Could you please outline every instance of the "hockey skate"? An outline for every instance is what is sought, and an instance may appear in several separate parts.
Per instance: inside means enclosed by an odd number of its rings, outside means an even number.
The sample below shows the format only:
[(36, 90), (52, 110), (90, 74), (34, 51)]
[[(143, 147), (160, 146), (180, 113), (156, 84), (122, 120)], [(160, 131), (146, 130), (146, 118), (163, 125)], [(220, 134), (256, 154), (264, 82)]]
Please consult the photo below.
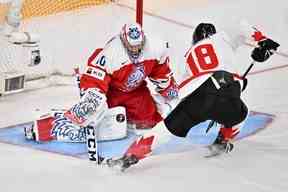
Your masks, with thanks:
[(133, 165), (139, 162), (139, 159), (134, 155), (129, 156), (125, 155), (122, 157), (117, 159), (113, 159), (111, 158), (106, 160), (107, 165), (111, 168), (116, 167), (121, 168), (119, 169), (123, 172), (128, 168)]
[(207, 158), (211, 157), (218, 156), (225, 153), (230, 153), (234, 148), (234, 144), (231, 142), (233, 138), (235, 138), (239, 131), (238, 129), (229, 128), (225, 128), (223, 126), (220, 130), (218, 135), (216, 139), (213, 144), (208, 146), (208, 149), (210, 154), (205, 156)]
[(27, 140), (31, 140), (35, 141), (44, 142), (53, 140), (54, 138), (51, 134), (52, 125), (55, 118), (52, 116), (48, 115), (46, 116), (39, 118), (41, 119), (36, 120), (30, 125), (25, 126), (24, 129), (24, 135)]
[(34, 131), (34, 124), (30, 124), (32, 125), (25, 126), (24, 129), (24, 135), (27, 140), (36, 140), (36, 135)]
[(154, 138), (154, 136), (152, 136), (145, 138), (141, 137), (132, 143), (132, 144), (125, 153), (122, 157), (116, 159), (112, 158), (106, 160), (108, 167), (112, 168), (116, 167), (121, 169), (120, 170), (123, 172), (124, 171), (131, 166), (138, 163), (141, 160), (148, 156), (151, 152), (151, 146), (153, 142)]

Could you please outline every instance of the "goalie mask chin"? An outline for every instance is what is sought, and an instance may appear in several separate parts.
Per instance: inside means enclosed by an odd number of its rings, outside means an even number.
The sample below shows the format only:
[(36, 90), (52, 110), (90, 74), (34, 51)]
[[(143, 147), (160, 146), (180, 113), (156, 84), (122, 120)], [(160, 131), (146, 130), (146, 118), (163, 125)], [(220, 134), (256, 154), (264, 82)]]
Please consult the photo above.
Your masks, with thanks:
[(145, 36), (143, 31), (140, 25), (136, 23), (131, 23), (133, 24), (125, 24), (122, 28), (120, 34), (120, 38), (130, 58), (134, 59), (138, 59), (138, 58), (142, 53), (145, 42)]

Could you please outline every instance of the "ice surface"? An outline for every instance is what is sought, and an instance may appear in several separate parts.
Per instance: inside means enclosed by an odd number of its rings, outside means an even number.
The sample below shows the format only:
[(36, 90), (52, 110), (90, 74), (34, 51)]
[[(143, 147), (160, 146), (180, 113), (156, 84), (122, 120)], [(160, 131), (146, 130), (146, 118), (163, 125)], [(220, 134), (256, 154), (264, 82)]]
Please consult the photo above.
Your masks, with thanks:
[[(249, 76), (249, 83), (245, 98), (252, 110), (276, 115), (275, 121), (265, 130), (255, 135), (236, 143), (234, 152), (229, 155), (207, 160), (200, 156), (197, 150), (188, 152), (160, 156), (154, 156), (140, 163), (124, 174), (120, 174), (104, 168), (98, 168), (85, 160), (24, 148), (7, 144), (0, 144), (0, 190), (4, 192), (33, 191), (49, 192), (54, 191), (81, 191), (85, 192), (100, 191), (110, 192), (121, 191), (168, 191), (199, 191), (203, 192), (220, 191), (224, 192), (229, 191), (238, 192), (242, 191), (257, 192), (288, 192), (287, 174), (288, 150), (288, 139), (287, 121), (288, 115), (287, 89), (288, 77), (287, 58), (274, 55), (268, 63), (257, 65), (253, 70), (254, 74)], [(234, 30), (235, 21), (243, 18), (247, 19), (250, 23), (257, 24), (265, 33), (281, 43), (281, 50), (288, 50), (287, 34), (288, 24), (288, 3), (284, 1), (278, 1), (244, 0), (240, 1), (230, 0), (216, 0), (197, 1), (179, 0), (175, 1), (153, 0), (145, 0), (145, 8), (150, 14), (144, 16), (144, 24), (145, 30), (162, 36), (170, 41), (172, 48), (171, 52), (175, 70), (179, 70), (180, 61), (185, 51), (189, 46), (193, 27), (200, 21), (213, 21), (223, 28)], [(70, 85), (53, 87), (0, 97), (0, 128), (31, 120), (35, 114), (35, 109), (39, 108), (43, 111), (53, 108), (67, 108), (78, 99), (77, 89), (72, 80)], [(81, 36), (78, 41), (70, 42), (66, 44), (55, 36), (54, 43), (61, 45), (53, 52), (60, 52), (55, 55), (56, 59), (62, 56), (58, 63), (64, 63), (71, 62), (66, 58), (79, 52), (86, 52), (75, 60), (79, 62), (88, 55), (93, 46), (101, 46), (113, 32), (117, 31), (123, 22), (134, 17), (134, 12), (124, 6), (116, 5), (98, 9), (93, 22), (85, 29), (83, 23), (76, 23), (77, 31), (71, 31), (71, 35), (82, 30), (87, 31), (87, 36)], [(249, 63), (249, 47), (242, 47), (238, 53), (240, 66)], [(54, 33), (64, 31), (61, 27), (52, 24), (45, 27), (51, 32), (51, 28), (55, 28)], [(43, 32), (43, 47), (48, 46), (50, 39), (44, 38), (49, 36), (48, 32)], [(95, 45), (89, 39), (89, 30), (94, 30)], [(75, 46), (72, 52), (63, 52), (64, 46)], [(126, 5), (131, 5), (133, 1), (126, 0), (118, 2)], [(285, 66), (274, 70), (274, 66)], [(74, 42), (81, 42), (77, 47)], [(85, 49), (85, 43), (89, 48)], [(268, 70), (262, 72), (263, 68)]]

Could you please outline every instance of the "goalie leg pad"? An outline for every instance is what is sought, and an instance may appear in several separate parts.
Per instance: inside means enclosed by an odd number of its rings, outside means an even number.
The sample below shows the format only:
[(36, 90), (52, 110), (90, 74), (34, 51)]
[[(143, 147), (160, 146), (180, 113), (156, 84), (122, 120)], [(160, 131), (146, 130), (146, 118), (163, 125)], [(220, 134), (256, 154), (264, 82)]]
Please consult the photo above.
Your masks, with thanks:
[[(48, 115), (44, 117), (42, 117), (35, 121), (33, 125), (24, 128), (25, 137), (29, 140), (33, 140), (45, 142), (46, 141), (56, 140), (66, 142), (85, 142), (86, 140), (85, 128), (75, 124), (71, 121), (65, 117), (63, 112), (57, 112), (52, 115)], [(98, 138), (100, 141), (115, 140), (125, 138), (127, 135), (127, 123), (126, 112), (124, 107), (119, 106), (109, 109), (107, 109), (108, 111), (104, 116), (102, 120), (96, 117), (95, 121), (90, 121), (94, 123), (92, 123), (98, 131)]]
[(127, 123), (126, 112), (124, 107), (119, 106), (117, 107), (111, 108), (107, 110), (106, 114), (101, 121), (100, 120), (98, 124), (96, 124), (96, 129), (100, 130), (98, 132), (98, 138), (100, 141), (115, 140), (125, 138), (127, 135)]
[(80, 102), (76, 104), (69, 110), (63, 115), (74, 123), (81, 126), (86, 126), (90, 124), (90, 122), (94, 121), (100, 121), (103, 117), (108, 107), (106, 101), (106, 96), (102, 93), (100, 93), (98, 89), (88, 89), (85, 93), (83, 97), (81, 98)]
[(65, 117), (63, 113), (55, 113), (55, 119), (53, 122), (53, 129), (51, 130), (51, 134), (56, 140), (66, 142), (71, 142), (76, 143), (81, 142), (85, 142), (86, 140), (85, 128), (83, 127), (81, 127), (73, 123), (68, 119)]
[(41, 141), (45, 142), (46, 141), (50, 141), (54, 139), (55, 138), (51, 135), (51, 131), (53, 127), (53, 125), (54, 117), (50, 115), (43, 117), (35, 121), (34, 122), (30, 127), (25, 127), (24, 130), (25, 135), (26, 139), (30, 140)]
[[(124, 107), (119, 106), (114, 108), (106, 109), (105, 114), (103, 111), (103, 117), (96, 116), (95, 120), (92, 120), (89, 125), (94, 127), (97, 131), (97, 140), (101, 141), (116, 140), (125, 138), (127, 135), (127, 123), (126, 112)], [(66, 142), (85, 142), (86, 138), (85, 131), (84, 127), (81, 127), (73, 123), (62, 114), (60, 112), (56, 117), (54, 121), (54, 126), (52, 131), (52, 135), (58, 140)]]
[(24, 131), (25, 137), (28, 140), (33, 140), (41, 142), (45, 142), (53, 140), (56, 140), (66, 142), (85, 142), (86, 140), (85, 129), (77, 125), (73, 124), (70, 120), (65, 117), (64, 116), (63, 112), (57, 112), (53, 114), (46, 115), (34, 121), (34, 123), (30, 126), (28, 126), (24, 127)]
[[(115, 140), (125, 138), (127, 135), (127, 124), (125, 108), (120, 106), (108, 109), (107, 110), (102, 118), (98, 118), (99, 116), (96, 117), (95, 121), (92, 120), (89, 126), (93, 126), (97, 131), (97, 140), (102, 141)], [(59, 113), (55, 115), (55, 119), (53, 123), (53, 128), (51, 132), (52, 135), (56, 140), (66, 142), (85, 142), (87, 136), (85, 133), (85, 128), (73, 123), (65, 117), (63, 113)]]

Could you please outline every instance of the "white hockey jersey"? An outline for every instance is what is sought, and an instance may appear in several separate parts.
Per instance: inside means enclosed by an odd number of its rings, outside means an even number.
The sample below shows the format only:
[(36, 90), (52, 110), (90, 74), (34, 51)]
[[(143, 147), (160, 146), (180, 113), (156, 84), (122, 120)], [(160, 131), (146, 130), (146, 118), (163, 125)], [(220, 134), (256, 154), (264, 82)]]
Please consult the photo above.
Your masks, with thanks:
[(229, 38), (224, 31), (220, 31), (209, 38), (203, 40), (194, 45), (189, 49), (185, 55), (185, 67), (186, 75), (185, 73), (182, 80), (180, 83), (180, 89), (179, 94), (180, 98), (184, 98), (195, 90), (203, 83), (216, 71), (222, 70), (227, 71), (233, 74), (235, 78), (241, 79), (239, 72), (238, 74), (237, 64), (235, 60), (235, 54), (234, 50), (235, 46)]

